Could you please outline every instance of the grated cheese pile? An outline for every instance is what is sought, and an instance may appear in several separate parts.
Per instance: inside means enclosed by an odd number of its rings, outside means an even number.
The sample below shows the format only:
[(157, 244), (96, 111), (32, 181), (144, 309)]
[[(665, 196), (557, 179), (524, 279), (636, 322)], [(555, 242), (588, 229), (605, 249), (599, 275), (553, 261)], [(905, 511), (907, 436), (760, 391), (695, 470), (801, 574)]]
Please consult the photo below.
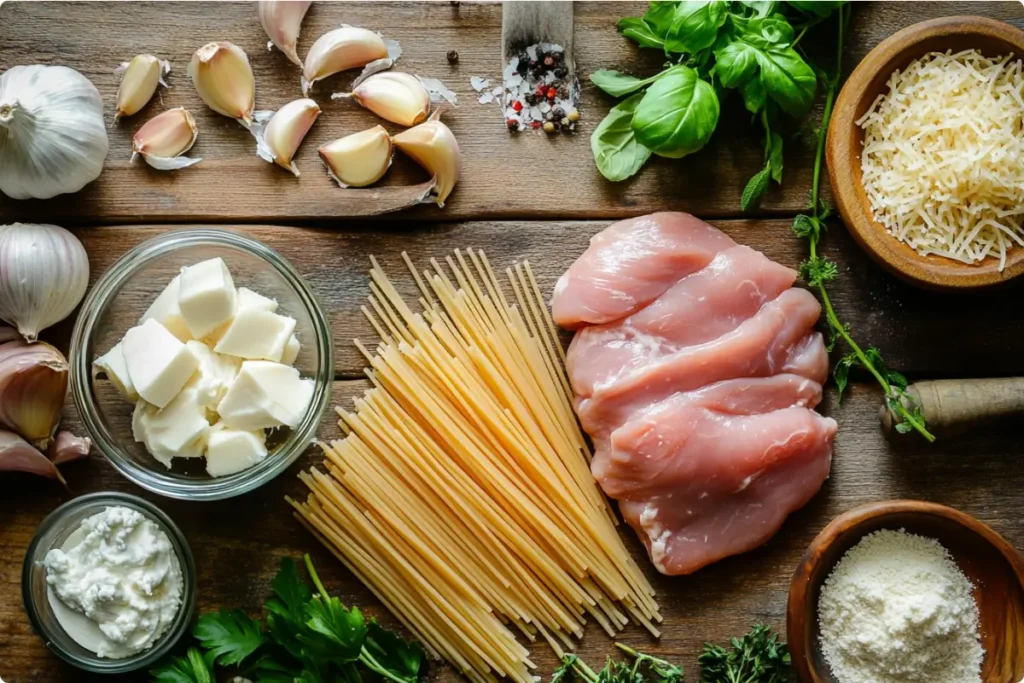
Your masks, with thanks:
[(872, 208), (875, 220), (922, 255), (936, 254), (967, 263), (977, 263), (989, 256), (998, 257), (1000, 270), (1004, 267), (1007, 249), (1024, 244), (1024, 66), (1012, 54), (990, 60), (974, 49), (957, 53), (931, 53), (892, 74), (888, 82), (888, 92), (879, 96), (858, 123), (865, 131), (862, 165), (863, 185)]

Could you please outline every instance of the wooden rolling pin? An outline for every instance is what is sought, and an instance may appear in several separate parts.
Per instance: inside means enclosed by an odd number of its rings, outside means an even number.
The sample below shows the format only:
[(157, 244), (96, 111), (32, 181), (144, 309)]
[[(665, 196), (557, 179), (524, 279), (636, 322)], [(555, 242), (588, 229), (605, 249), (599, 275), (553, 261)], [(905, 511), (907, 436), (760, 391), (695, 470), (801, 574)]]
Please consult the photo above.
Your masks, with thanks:
[[(904, 405), (911, 406), (920, 405), (928, 430), (937, 436), (948, 436), (968, 433), (993, 423), (1024, 415), (1024, 377), (1010, 378), (921, 381), (907, 387)], [(883, 430), (887, 437), (899, 434), (895, 428), (896, 418), (883, 402), (880, 414)]]

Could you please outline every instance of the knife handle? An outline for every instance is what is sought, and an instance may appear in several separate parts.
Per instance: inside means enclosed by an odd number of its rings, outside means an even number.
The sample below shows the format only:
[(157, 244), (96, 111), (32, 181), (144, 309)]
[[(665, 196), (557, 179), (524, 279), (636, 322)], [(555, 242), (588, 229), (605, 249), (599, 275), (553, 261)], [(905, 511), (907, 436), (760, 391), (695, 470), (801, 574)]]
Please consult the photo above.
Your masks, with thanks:
[[(959, 379), (916, 382), (907, 388), (903, 404), (912, 407), (919, 404), (929, 431), (938, 436), (946, 436), (967, 433), (996, 421), (1016, 416), (1024, 416), (1024, 377), (986, 379)], [(888, 438), (898, 433), (894, 426), (897, 421), (884, 402), (880, 413), (883, 430)]]

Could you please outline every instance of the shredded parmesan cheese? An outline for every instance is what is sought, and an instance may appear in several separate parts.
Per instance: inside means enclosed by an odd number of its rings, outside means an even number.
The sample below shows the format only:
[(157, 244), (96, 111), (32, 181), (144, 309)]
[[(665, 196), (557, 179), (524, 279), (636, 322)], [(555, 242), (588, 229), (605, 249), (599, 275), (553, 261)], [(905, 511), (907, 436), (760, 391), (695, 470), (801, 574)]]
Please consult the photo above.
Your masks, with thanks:
[(862, 158), (862, 180), (875, 220), (922, 255), (936, 254), (973, 265), (989, 257), (998, 257), (1000, 270), (1004, 267), (1008, 248), (1024, 244), (1024, 69), (1012, 54), (989, 60), (975, 49), (957, 53), (931, 53), (911, 63), (905, 71), (894, 71), (888, 82), (888, 92), (880, 95), (857, 124), (866, 130)]

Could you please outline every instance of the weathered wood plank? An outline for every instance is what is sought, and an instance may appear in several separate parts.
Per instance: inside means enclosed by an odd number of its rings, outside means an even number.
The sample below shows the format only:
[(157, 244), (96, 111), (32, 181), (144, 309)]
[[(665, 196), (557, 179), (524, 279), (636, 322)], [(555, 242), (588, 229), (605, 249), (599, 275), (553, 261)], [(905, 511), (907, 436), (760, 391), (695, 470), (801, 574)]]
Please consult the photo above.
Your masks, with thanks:
[[(211, 40), (232, 40), (248, 52), (257, 80), (257, 108), (276, 108), (300, 96), (298, 70), (278, 52), (269, 53), (252, 3), (5, 3), (0, 10), (0, 71), (17, 64), (64, 64), (80, 70), (100, 88), (110, 120), (119, 78), (112, 73), (117, 64), (143, 51), (172, 60), (171, 87), (142, 112), (110, 129), (111, 151), (102, 177), (77, 195), (46, 202), (18, 202), (0, 196), (0, 222), (29, 219), (59, 222), (116, 222), (212, 220), (278, 222), (289, 219), (329, 219), (354, 212), (324, 172), (315, 150), (328, 140), (374, 125), (376, 118), (349, 102), (329, 100), (328, 93), (345, 88), (352, 76), (330, 78), (314, 91), (324, 111), (297, 157), (302, 179), (257, 159), (251, 137), (237, 124), (208, 110), (201, 102), (184, 71), (194, 49)], [(639, 214), (672, 207), (707, 216), (737, 215), (741, 188), (762, 163), (759, 134), (739, 108), (729, 104), (709, 149), (684, 161), (656, 159), (635, 179), (618, 185), (604, 181), (594, 169), (588, 137), (613, 102), (587, 83), (584, 89), (581, 127), (575, 135), (550, 140), (539, 134), (509, 135), (496, 105), (479, 105), (469, 85), (470, 76), (500, 77), (500, 6), (489, 3), (361, 3), (316, 4), (306, 20), (299, 46), (303, 56), (316, 37), (342, 22), (367, 26), (400, 40), (405, 49), (400, 68), (415, 73), (443, 78), (460, 96), (461, 105), (445, 117), (460, 141), (465, 163), (462, 180), (446, 209), (421, 207), (406, 214), (412, 220), (450, 220), (472, 218), (596, 218)], [(643, 13), (645, 2), (580, 2), (576, 9), (576, 54), (580, 77), (602, 67), (642, 74), (654, 73), (662, 58), (652, 50), (640, 50), (614, 31), (617, 18)], [(1024, 25), (1024, 10), (1014, 2), (934, 3), (858, 3), (846, 67), (851, 68), (872, 46), (895, 30), (925, 18), (968, 11)], [(159, 173), (142, 164), (130, 165), (131, 135), (144, 121), (163, 109), (183, 105), (195, 113), (201, 134), (193, 153), (205, 159), (199, 166), (175, 173)], [(787, 140), (785, 187), (768, 192), (762, 211), (792, 213), (803, 207), (810, 182), (810, 145)], [(388, 183), (418, 182), (424, 173), (403, 158), (388, 175)], [(452, 48), (459, 50), (459, 64), (451, 68), (444, 55)]]

